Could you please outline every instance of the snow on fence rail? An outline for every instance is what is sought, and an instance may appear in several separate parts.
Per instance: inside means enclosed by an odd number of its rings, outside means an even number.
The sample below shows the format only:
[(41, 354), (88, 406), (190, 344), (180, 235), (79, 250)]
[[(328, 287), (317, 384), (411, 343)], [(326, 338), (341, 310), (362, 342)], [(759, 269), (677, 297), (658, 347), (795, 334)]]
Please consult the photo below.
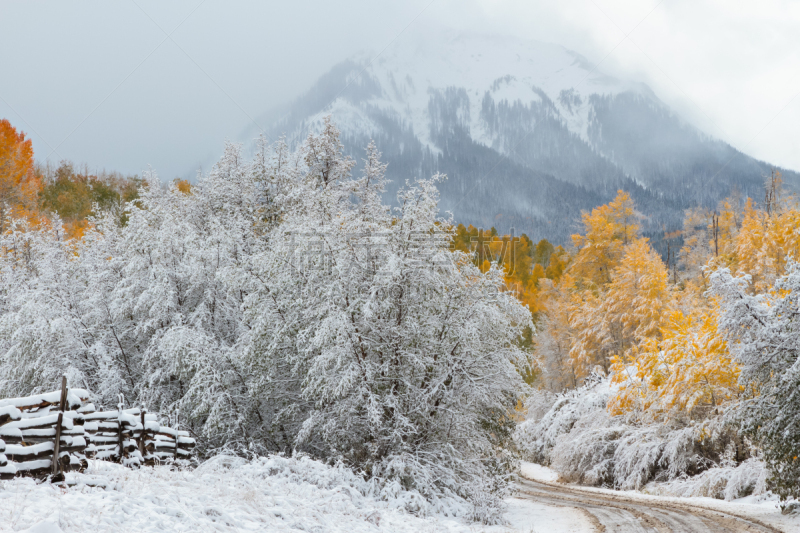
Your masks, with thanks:
[(61, 390), (26, 397), (0, 400), (0, 479), (8, 479), (19, 475), (41, 477), (53, 476), (54, 480), (62, 479), (65, 472), (74, 470), (83, 471), (88, 465), (87, 459), (97, 459), (118, 462), (130, 467), (153, 464), (166, 461), (182, 461), (190, 458), (195, 442), (186, 431), (179, 431), (159, 424), (156, 415), (139, 408), (124, 409), (121, 403), (116, 411), (97, 411), (89, 400), (90, 394), (84, 389), (68, 389), (64, 377)]

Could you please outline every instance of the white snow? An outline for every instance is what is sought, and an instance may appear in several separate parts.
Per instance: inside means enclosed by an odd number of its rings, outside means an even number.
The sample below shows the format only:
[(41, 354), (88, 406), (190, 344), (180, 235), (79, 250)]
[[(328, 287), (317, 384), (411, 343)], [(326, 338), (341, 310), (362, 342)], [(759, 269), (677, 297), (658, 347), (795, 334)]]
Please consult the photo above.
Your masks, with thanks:
[[(0, 531), (44, 533), (143, 531), (261, 531), (380, 532), (587, 533), (594, 530), (586, 516), (568, 507), (555, 507), (521, 498), (508, 498), (504, 526), (482, 526), (443, 516), (420, 517), (403, 511), (402, 500), (382, 501), (363, 495), (364, 482), (345, 469), (330, 467), (309, 459), (272, 456), (248, 462), (238, 458), (222, 457), (209, 461), (195, 470), (175, 471), (166, 466), (134, 470), (112, 463), (92, 460), (87, 474), (69, 474), (70, 487), (63, 488), (23, 478), (0, 482)], [(746, 498), (729, 503), (707, 498), (665, 498), (625, 490), (626, 497), (647, 501), (653, 500), (686, 503), (755, 518), (788, 531), (800, 531), (800, 520), (792, 516), (781, 516), (774, 499)], [(521, 472), (526, 477), (551, 483), (559, 477), (556, 472), (540, 465), (523, 462)], [(580, 488), (589, 492), (619, 492), (593, 488)]]
[(547, 467), (538, 464), (527, 462), (521, 462), (520, 473), (523, 477), (534, 480), (548, 482), (558, 482), (559, 476), (557, 472)]
[[(8, 422), (2, 426), (9, 429), (14, 428), (22, 429), (38, 427), (42, 426), (55, 425), (58, 418), (58, 414), (54, 414), (36, 418), (24, 418), (20, 420)], [(73, 428), (73, 420), (68, 417), (63, 417), (62, 422), (62, 428), (69, 430)]]
[(23, 533), (63, 533), (63, 530), (59, 526), (56, 519), (51, 518), (38, 523), (35, 525), (23, 531)]
[[(19, 407), (36, 405), (44, 403), (56, 404), (60, 402), (61, 393), (60, 389), (52, 392), (38, 394), (25, 397), (15, 398), (0, 399), (0, 406), (4, 407), (9, 406)], [(81, 403), (81, 398), (88, 398), (88, 392), (84, 389), (73, 388), (68, 391), (67, 398), (67, 404), (72, 405)]]
[(397, 507), (403, 501), (379, 501), (360, 492), (364, 482), (345, 469), (330, 467), (309, 459), (272, 456), (248, 462), (238, 458), (221, 457), (208, 461), (195, 470), (176, 471), (165, 466), (132, 470), (113, 463), (92, 460), (87, 474), (68, 474), (69, 487), (64, 488), (23, 478), (0, 482), (0, 531), (36, 533), (147, 531), (273, 531), (365, 532), (542, 533), (572, 532), (581, 533), (592, 531), (589, 521), (573, 509), (552, 507), (522, 499), (508, 498), (507, 526), (482, 526), (443, 516), (418, 517)]
[(19, 410), (15, 406), (11, 405), (0, 405), (0, 416), (7, 415), (11, 418), (16, 419), (20, 418), (21, 414)]
[(540, 533), (596, 533), (590, 521), (583, 513), (572, 508), (551, 506), (525, 499), (509, 498), (506, 502), (508, 507), (505, 516), (509, 523), (506, 527), (484, 528), (488, 532), (499, 532)]
[[(384, 93), (358, 105), (340, 97), (328, 108), (314, 117), (310, 123), (319, 129), (324, 115), (333, 114), (341, 130), (346, 133), (366, 133), (379, 129), (365, 113), (367, 106), (379, 108), (412, 125), (416, 136), (435, 153), (439, 151), (430, 139), (428, 104), (431, 90), (443, 90), (451, 86), (464, 88), (470, 100), (470, 133), (475, 142), (492, 147), (493, 140), (479, 115), (484, 95), (488, 90), (496, 102), (506, 100), (510, 103), (519, 101), (526, 105), (542, 100), (535, 88), (541, 89), (556, 106), (568, 129), (586, 141), (590, 109), (586, 101), (590, 94), (618, 94), (626, 91), (643, 92), (642, 85), (615, 79), (600, 72), (582, 56), (561, 46), (542, 42), (505, 37), (457, 32), (442, 32), (399, 41), (379, 54), (363, 52), (352, 59), (366, 66), (363, 75), (377, 80)], [(574, 107), (566, 107), (559, 100), (560, 91), (573, 89), (584, 103)]]

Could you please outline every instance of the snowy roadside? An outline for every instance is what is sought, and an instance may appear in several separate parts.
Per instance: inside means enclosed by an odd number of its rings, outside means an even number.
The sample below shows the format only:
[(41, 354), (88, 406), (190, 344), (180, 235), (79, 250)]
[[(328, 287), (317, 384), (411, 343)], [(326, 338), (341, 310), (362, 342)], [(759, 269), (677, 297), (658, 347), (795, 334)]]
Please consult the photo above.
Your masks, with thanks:
[(165, 466), (132, 470), (113, 463), (92, 461), (86, 474), (69, 476), (70, 487), (61, 488), (22, 477), (0, 483), (0, 531), (36, 533), (167, 531), (265, 531), (364, 532), (523, 533), (592, 532), (588, 520), (568, 508), (553, 507), (515, 498), (508, 498), (507, 526), (482, 526), (440, 514), (428, 517), (415, 516), (401, 509), (410, 499), (401, 493), (395, 500), (381, 501), (364, 495), (359, 491), (361, 480), (345, 469), (333, 468), (309, 459), (272, 456), (250, 462), (232, 458), (207, 463), (194, 470), (175, 471)]
[[(622, 491), (569, 484), (570, 489), (603, 494), (620, 495), (644, 503), (651, 502), (672, 503), (693, 506), (711, 510), (716, 510), (757, 520), (787, 532), (800, 532), (800, 514), (782, 515), (778, 503), (778, 497), (771, 495), (750, 496), (731, 501), (726, 501), (705, 497), (675, 497), (651, 495), (638, 491)], [(559, 478), (558, 473), (551, 469), (534, 463), (522, 462), (520, 470), (522, 477), (537, 481), (548, 483), (557, 483)]]
[(403, 532), (452, 532), (469, 531), (461, 522), (454, 519), (418, 518), (390, 505), (401, 502), (380, 502), (364, 496), (358, 489), (359, 479), (344, 469), (332, 468), (306, 458), (295, 459), (272, 456), (251, 462), (235, 459), (207, 463), (194, 470), (175, 471), (165, 466), (132, 470), (113, 463), (93, 461), (86, 475), (75, 475), (67, 479), (77, 484), (64, 489), (22, 478), (0, 483), (0, 531), (26, 531), (38, 533), (165, 531), (295, 531), (372, 532), (381, 530)]
[(485, 527), (481, 529), (475, 528), (471, 531), (484, 531), (488, 533), (593, 533), (597, 531), (585, 514), (570, 507), (558, 507), (537, 502), (527, 499), (512, 498), (506, 499), (507, 506), (506, 517), (508, 524), (504, 526)]

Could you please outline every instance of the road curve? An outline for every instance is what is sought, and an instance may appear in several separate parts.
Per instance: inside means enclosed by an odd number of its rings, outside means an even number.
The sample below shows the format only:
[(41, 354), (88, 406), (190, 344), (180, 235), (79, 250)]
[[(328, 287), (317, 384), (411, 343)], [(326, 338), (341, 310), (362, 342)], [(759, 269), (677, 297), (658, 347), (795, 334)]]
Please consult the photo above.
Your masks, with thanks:
[(589, 517), (598, 533), (783, 533), (781, 530), (753, 519), (748, 519), (720, 511), (707, 509), (691, 505), (666, 502), (644, 502), (628, 498), (621, 494), (608, 494), (586, 491), (558, 484), (519, 478), (517, 485), (517, 497), (531, 499), (545, 504), (579, 509)]

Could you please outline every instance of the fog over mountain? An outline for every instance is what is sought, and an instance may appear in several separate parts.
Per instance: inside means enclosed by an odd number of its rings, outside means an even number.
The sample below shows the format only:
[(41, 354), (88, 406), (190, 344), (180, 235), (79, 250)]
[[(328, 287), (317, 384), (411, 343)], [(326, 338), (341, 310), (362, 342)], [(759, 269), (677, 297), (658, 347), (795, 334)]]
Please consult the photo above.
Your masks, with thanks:
[[(619, 188), (631, 192), (642, 214), (644, 233), (657, 243), (663, 233), (681, 227), (685, 209), (698, 205), (713, 207), (735, 189), (758, 200), (763, 196), (763, 179), (773, 168), (696, 129), (659, 100), (646, 85), (613, 78), (598, 71), (583, 56), (560, 46), (512, 38), (450, 32), (394, 46), (373, 60), (365, 54), (347, 59), (326, 73), (302, 96), (284, 108), (267, 113), (258, 119), (273, 139), (284, 133), (291, 145), (297, 145), (311, 131), (318, 130), (324, 117), (330, 113), (341, 130), (348, 152), (359, 161), (369, 140), (374, 139), (389, 166), (388, 175), (393, 181), (387, 195), (392, 197), (406, 179), (442, 172), (449, 178), (440, 185), (442, 210), (452, 212), (456, 222), (527, 234), (534, 239), (545, 238), (564, 244), (577, 227), (581, 212), (611, 200)], [(800, 174), (780, 168), (788, 189), (800, 190)], [(258, 131), (249, 129), (242, 138), (252, 139)]]

